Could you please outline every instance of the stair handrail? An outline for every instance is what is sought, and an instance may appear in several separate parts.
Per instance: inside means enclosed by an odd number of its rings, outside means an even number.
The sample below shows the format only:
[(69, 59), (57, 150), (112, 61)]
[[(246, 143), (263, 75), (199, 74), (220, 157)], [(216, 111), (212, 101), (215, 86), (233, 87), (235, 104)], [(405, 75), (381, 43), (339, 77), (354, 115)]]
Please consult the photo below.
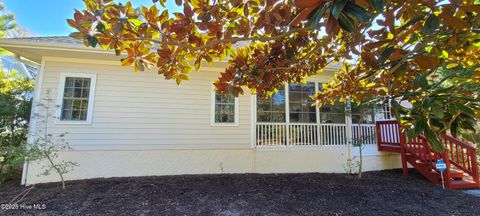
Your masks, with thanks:
[(473, 144), (471, 144), (459, 139), (447, 134), (442, 134), (442, 137), (453, 141), (458, 142), (458, 144), (470, 149), (477, 150), (477, 146), (476, 148)]
[[(448, 161), (463, 171), (469, 174), (478, 185), (479, 182), (479, 176), (477, 156), (476, 151), (477, 153), (477, 148), (474, 146), (447, 134), (442, 134), (441, 138), (442, 138), (443, 143), (447, 152), (445, 156)], [(461, 151), (461, 160), (460, 162), (459, 147)], [(466, 150), (466, 156), (465, 158), (464, 149)]]
[[(443, 140), (441, 141), (447, 140), (451, 143), (441, 142), (444, 146), (443, 152), (440, 152), (431, 148), (428, 144), (428, 141), (423, 134), (417, 137), (426, 141), (420, 144), (424, 145), (429, 155), (433, 152), (434, 158), (431, 159), (437, 159), (439, 156), (446, 164), (446, 172), (444, 172), (445, 186), (450, 187), (451, 180), (450, 173), (452, 163), (456, 167), (470, 175), (475, 183), (480, 186), (480, 182), (479, 175), (477, 157), (476, 152), (477, 148), (472, 145), (446, 134), (442, 134), (441, 137)], [(458, 161), (460, 157), (458, 154), (458, 147), (455, 146), (455, 152), (452, 148), (453, 145), (455, 145), (465, 148), (467, 153), (467, 163), (465, 163), (465, 156), (462, 152), (462, 163), (459, 163)], [(425, 158), (420, 158), (420, 154), (416, 156), (420, 159), (424, 159)], [(434, 168), (432, 163), (432, 165), (428, 164)], [(457, 160), (454, 160), (456, 156)]]
[(448, 157), (449, 153), (448, 149), (444, 148), (443, 152), (438, 151), (434, 149), (429, 145), (428, 140), (424, 135), (420, 135), (415, 138), (424, 141), (416, 144), (418, 144), (423, 145), (429, 158), (428, 159), (430, 160), (424, 160), (427, 158), (423, 158), (419, 155), (416, 155), (418, 159), (423, 160), (422, 162), (424, 162), (430, 169), (435, 170), (436, 170), (435, 164), (437, 160), (441, 159), (445, 162), (446, 166), (446, 171), (442, 174), (445, 176), (443, 176), (445, 187), (449, 188), (451, 183), (450, 171), (451, 167), (451, 162)]
[[(448, 150), (446, 149), (445, 148), (443, 152), (440, 152), (432, 148), (431, 147), (428, 143), (428, 139), (423, 135), (420, 135), (415, 138), (420, 139), (424, 141), (420, 143), (419, 144), (423, 145), (426, 150), (426, 154), (429, 156), (428, 160), (425, 160), (427, 158), (420, 158), (423, 159), (425, 163), (426, 162), (431, 161), (435, 161), (439, 159), (441, 159), (445, 161), (449, 158), (444, 156), (447, 152), (448, 154)], [(435, 168), (433, 164), (429, 164), (433, 169)], [(432, 155), (433, 153), (433, 157)]]

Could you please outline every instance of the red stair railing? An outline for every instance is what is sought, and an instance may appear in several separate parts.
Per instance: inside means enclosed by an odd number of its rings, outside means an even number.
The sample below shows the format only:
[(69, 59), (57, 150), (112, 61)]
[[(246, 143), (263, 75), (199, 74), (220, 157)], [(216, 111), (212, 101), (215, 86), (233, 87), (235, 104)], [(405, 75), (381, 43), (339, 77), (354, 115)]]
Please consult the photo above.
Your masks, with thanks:
[(455, 138), (451, 136), (445, 134), (441, 136), (441, 140), (445, 147), (446, 152), (445, 156), (451, 164), (455, 165), (458, 168), (471, 176), (474, 180), (474, 181), (478, 183), (479, 176), (477, 156), (475, 147), (469, 144)]
[[(377, 145), (379, 151), (397, 152), (401, 153), (403, 174), (408, 176), (407, 163), (408, 160), (412, 165), (416, 164), (416, 168), (426, 177), (431, 181), (437, 183), (439, 183), (438, 174), (432, 173), (435, 168), (435, 162), (441, 159), (446, 163), (447, 170), (444, 174), (445, 186), (450, 188), (452, 180), (451, 177), (452, 165), (471, 176), (477, 187), (480, 186), (478, 164), (476, 150), (474, 146), (459, 140), (449, 135), (445, 134), (441, 135), (440, 140), (444, 144), (445, 148), (443, 152), (436, 151), (430, 147), (425, 136), (419, 136), (415, 137), (411, 140), (407, 140), (406, 134), (400, 131), (400, 124), (395, 120), (390, 120), (386, 121), (379, 121), (376, 123)], [(407, 160), (407, 156), (411, 159)]]
[(414, 158), (414, 162), (419, 162), (424, 169), (418, 169), (419, 173), (420, 172), (427, 178), (431, 181), (435, 183), (439, 183), (438, 175), (431, 172), (436, 169), (435, 164), (438, 160), (442, 159), (447, 165), (447, 170), (444, 174), (445, 181), (445, 185), (448, 187), (450, 184), (450, 174), (448, 170), (450, 170), (450, 164), (447, 157), (445, 157), (447, 150), (440, 152), (436, 151), (429, 146), (426, 137), (422, 136), (417, 136), (405, 144), (405, 153), (409, 155)]
[(401, 140), (401, 136), (398, 122), (395, 120), (387, 120), (385, 121), (380, 121), (376, 122), (376, 128), (377, 146), (379, 151), (381, 151), (400, 152), (401, 150), (400, 146)]
[(429, 164), (442, 158), (442, 157), (441, 153), (436, 152), (432, 150), (428, 144), (428, 143), (426, 138), (422, 136), (417, 136), (419, 137), (415, 137), (405, 145), (406, 149), (406, 153), (412, 153), (410, 154), (417, 156), (415, 157), (423, 163), (428, 164)]

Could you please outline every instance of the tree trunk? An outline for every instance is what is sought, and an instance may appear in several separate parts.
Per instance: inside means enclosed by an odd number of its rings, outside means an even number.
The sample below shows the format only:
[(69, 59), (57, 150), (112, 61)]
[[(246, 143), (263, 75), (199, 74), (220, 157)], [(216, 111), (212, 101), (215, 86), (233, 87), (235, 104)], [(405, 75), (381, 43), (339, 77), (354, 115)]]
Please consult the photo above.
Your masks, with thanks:
[(62, 188), (64, 191), (66, 188), (65, 183), (63, 175), (61, 171), (54, 162), (52, 158), (51, 159), (50, 155), (46, 154), (46, 156), (51, 165), (60, 177), (61, 178)]
[(3, 173), (4, 163), (2, 162), (0, 166), (0, 177)]
[(62, 174), (60, 174), (62, 185), (62, 189), (65, 190), (66, 188), (64, 179)]
[(361, 117), (359, 123), (359, 133), (358, 137), (359, 155), (359, 163), (358, 178), (361, 179), (362, 177), (362, 172), (363, 158), (363, 154), (362, 150), (363, 146), (363, 138), (364, 140), (363, 133), (362, 124), (362, 120), (365, 114), (363, 109), (360, 110)]

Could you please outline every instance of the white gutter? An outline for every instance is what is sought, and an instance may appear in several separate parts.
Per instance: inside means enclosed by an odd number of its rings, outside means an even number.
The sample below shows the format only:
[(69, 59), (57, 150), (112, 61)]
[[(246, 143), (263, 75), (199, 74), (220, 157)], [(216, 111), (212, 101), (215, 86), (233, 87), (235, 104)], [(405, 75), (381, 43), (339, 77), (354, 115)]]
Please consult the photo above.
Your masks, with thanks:
[(7, 43), (3, 43), (6, 41), (0, 40), (0, 47), (7, 48), (13, 48), (34, 49), (52, 50), (61, 51), (78, 52), (91, 53), (106, 54), (110, 54), (115, 55), (115, 53), (111, 51), (107, 51), (102, 49), (92, 48), (87, 47), (83, 48), (82, 48), (78, 46), (46, 46), (43, 44), (37, 43), (33, 44), (27, 43), (21, 44)]

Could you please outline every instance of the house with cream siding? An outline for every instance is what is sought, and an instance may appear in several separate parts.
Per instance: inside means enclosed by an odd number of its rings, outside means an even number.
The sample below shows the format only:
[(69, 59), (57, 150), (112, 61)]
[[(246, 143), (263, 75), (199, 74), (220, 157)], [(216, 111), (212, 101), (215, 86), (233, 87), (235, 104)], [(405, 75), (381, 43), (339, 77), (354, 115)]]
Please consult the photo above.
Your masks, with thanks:
[[(35, 117), (31, 120), (28, 142), (33, 143), (47, 123), (48, 132), (54, 136), (65, 133), (65, 138), (72, 150), (59, 153), (61, 159), (77, 162), (79, 166), (65, 176), (67, 180), (110, 177), (232, 173), (286, 173), (317, 172), (340, 173), (346, 172), (348, 159), (358, 155), (358, 149), (352, 146), (351, 141), (361, 135), (364, 143), (364, 170), (377, 170), (397, 168), (401, 167), (399, 154), (376, 151), (374, 122), (384, 116), (383, 109), (372, 110), (368, 116), (361, 116), (356, 113), (346, 113), (343, 105), (315, 107), (309, 97), (316, 91), (321, 91), (321, 84), (329, 81), (338, 68), (333, 65), (317, 76), (308, 78), (308, 82), (303, 84), (286, 84), (284, 88), (268, 99), (258, 98), (248, 92), (238, 97), (220, 95), (215, 92), (212, 83), (225, 68), (226, 62), (203, 66), (198, 72), (192, 72), (190, 81), (185, 81), (178, 87), (174, 81), (166, 80), (154, 70), (134, 73), (132, 68), (120, 66), (119, 57), (101, 49), (85, 47), (82, 42), (68, 37), (38, 37), (32, 38), (0, 39), (0, 47), (40, 64), (35, 87), (33, 113), (49, 112), (46, 122)], [(40, 176), (42, 161), (31, 161), (25, 164), (22, 183), (26, 185), (45, 182), (59, 181), (56, 176)]]

